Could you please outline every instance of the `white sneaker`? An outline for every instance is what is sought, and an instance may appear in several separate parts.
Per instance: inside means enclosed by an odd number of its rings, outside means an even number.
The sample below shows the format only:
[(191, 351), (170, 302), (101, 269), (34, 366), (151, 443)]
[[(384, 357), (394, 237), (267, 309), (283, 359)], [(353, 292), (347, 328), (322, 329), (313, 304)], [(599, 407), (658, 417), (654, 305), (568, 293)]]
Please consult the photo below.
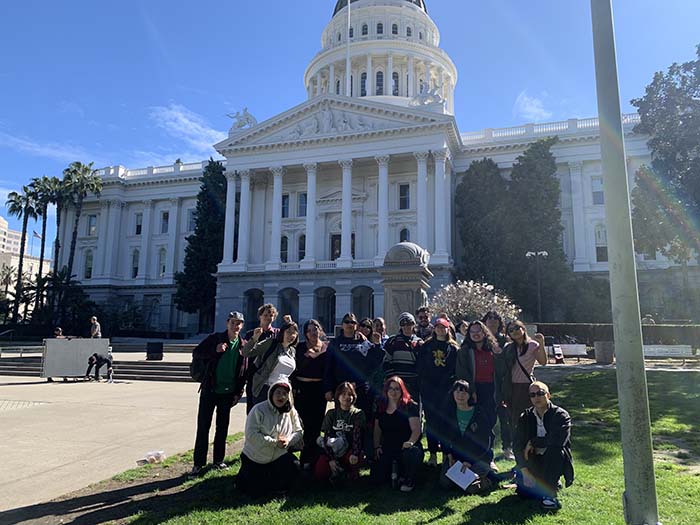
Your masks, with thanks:
[(427, 466), (431, 467), (432, 468), (437, 467), (437, 456), (435, 453), (431, 453), (427, 462)]
[(511, 448), (504, 448), (503, 451), (503, 455), (504, 459), (512, 461), (512, 460), (516, 460), (513, 452)]

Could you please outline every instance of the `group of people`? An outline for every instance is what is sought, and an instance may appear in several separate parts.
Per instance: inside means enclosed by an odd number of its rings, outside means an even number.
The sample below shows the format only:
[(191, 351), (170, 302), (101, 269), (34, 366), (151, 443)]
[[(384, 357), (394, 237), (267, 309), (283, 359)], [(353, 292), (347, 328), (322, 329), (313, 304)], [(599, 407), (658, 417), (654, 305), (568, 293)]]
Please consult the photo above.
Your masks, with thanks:
[[(567, 486), (574, 481), (570, 446), (571, 419), (565, 410), (552, 404), (548, 386), (533, 377), (535, 363), (547, 364), (542, 334), (529, 338), (525, 325), (516, 319), (506, 325), (496, 312), (486, 312), (482, 319), (462, 322), (456, 327), (444, 313), (432, 320), (427, 306), (398, 316), (399, 332), (389, 338), (383, 318), (358, 320), (352, 312), (343, 315), (341, 332), (329, 341), (320, 323), (311, 318), (301, 328), (287, 315), (276, 329), (277, 309), (268, 303), (258, 309), (258, 326), (243, 334), (244, 316), (238, 312), (229, 313), (225, 332), (211, 334), (194, 349), (193, 358), (201, 384), (192, 476), (199, 474), (206, 465), (209, 429), (216, 411), (216, 426), (213, 455), (213, 468), (228, 469), (224, 457), (231, 408), (245, 396), (247, 405), (245, 439), (236, 486), (253, 497), (288, 490), (302, 470), (320, 481), (354, 483), (360, 476), (361, 468), (369, 466), (371, 482), (390, 485), (404, 492), (413, 491), (425, 454), (421, 438), (426, 431), (429, 467), (440, 467), (440, 485), (454, 487), (450, 471), (457, 462), (462, 473), (471, 470), (475, 479), (467, 491), (486, 491), (513, 477), (520, 495), (539, 499), (544, 508), (557, 509), (560, 505), (556, 497), (562, 475)], [(495, 422), (500, 421), (503, 458), (516, 461), (513, 470), (500, 474), (494, 462)], [(442, 452), (442, 465), (438, 465), (438, 451)]]

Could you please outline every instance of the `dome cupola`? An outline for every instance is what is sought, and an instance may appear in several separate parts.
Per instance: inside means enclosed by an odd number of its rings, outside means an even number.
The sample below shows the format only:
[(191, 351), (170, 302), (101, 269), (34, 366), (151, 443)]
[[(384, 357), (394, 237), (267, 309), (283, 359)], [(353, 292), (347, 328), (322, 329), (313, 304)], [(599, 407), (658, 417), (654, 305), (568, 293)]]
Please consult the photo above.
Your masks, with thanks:
[(311, 61), (305, 73), (304, 79), (309, 99), (325, 94), (355, 97), (362, 97), (381, 102), (403, 106), (424, 106), (428, 110), (454, 114), (454, 91), (457, 80), (457, 71), (451, 59), (440, 47), (440, 32), (426, 10), (425, 0), (337, 0), (332, 18), (324, 30), (321, 39), (322, 49)]

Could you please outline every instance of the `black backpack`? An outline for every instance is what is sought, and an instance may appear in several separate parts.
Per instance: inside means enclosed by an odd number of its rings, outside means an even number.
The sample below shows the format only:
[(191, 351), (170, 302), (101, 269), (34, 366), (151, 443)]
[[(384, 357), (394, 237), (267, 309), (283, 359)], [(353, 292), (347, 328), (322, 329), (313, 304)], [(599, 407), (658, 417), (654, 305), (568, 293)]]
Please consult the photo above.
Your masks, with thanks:
[(196, 356), (193, 355), (192, 360), (189, 367), (190, 373), (191, 378), (196, 382), (201, 383), (205, 380), (208, 374), (207, 373), (211, 364), (211, 360)]

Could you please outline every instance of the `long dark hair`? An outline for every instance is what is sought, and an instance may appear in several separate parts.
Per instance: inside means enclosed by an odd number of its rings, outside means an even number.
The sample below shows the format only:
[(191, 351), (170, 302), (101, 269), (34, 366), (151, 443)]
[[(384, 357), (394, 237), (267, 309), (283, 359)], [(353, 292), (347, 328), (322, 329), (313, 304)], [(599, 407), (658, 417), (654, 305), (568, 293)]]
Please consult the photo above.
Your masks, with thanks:
[(484, 334), (483, 349), (491, 352), (498, 347), (498, 342), (486, 325), (482, 321), (477, 320), (470, 322), (467, 328), (467, 333), (465, 336), (463, 343), (463, 347), (474, 349), (476, 349), (476, 343), (471, 339), (470, 330), (472, 326), (479, 326)]
[(394, 382), (398, 384), (401, 390), (401, 396), (397, 403), (397, 407), (399, 410), (404, 408), (412, 402), (411, 396), (407, 389), (403, 380), (398, 376), (392, 376), (385, 380), (382, 390), (382, 394), (378, 404), (378, 412), (381, 414), (385, 413), (388, 405), (388, 390), (391, 383)]
[(511, 327), (518, 326), (522, 328), (523, 337), (523, 341), (522, 345), (518, 344), (515, 339), (511, 337), (513, 348), (517, 350), (519, 355), (522, 356), (526, 353), (529, 345), (530, 339), (525, 324), (518, 320), (514, 320), (509, 322), (506, 329), (509, 336), (511, 331)]
[(291, 321), (292, 322), (285, 322), (280, 328), (277, 334), (276, 339), (278, 344), (282, 344), (284, 340), (284, 335), (287, 330), (294, 329), (297, 333), (295, 340), (290, 345), (295, 348), (298, 343), (299, 337), (299, 330), (298, 326), (295, 322)]
[[(488, 311), (482, 318), (481, 320), (484, 324), (489, 318), (497, 320), (499, 324), (497, 330), (499, 334), (504, 334), (505, 327), (501, 316), (495, 311)], [(496, 334), (492, 334), (495, 336)]]

